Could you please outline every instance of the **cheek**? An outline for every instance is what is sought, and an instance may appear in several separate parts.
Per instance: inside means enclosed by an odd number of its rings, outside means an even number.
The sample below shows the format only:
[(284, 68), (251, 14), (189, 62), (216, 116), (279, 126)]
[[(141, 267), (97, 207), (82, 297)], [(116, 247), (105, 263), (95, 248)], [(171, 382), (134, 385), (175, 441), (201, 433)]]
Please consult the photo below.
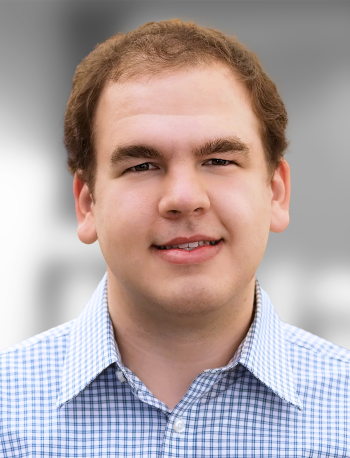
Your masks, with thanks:
[(121, 187), (116, 187), (106, 191), (103, 195), (101, 201), (103, 203), (97, 214), (97, 226), (99, 239), (102, 237), (106, 239), (105, 242), (118, 239), (124, 243), (132, 240), (134, 244), (137, 239), (137, 234), (143, 234), (149, 225), (152, 214), (152, 192), (140, 192), (136, 187), (125, 189)]
[(261, 239), (266, 242), (269, 233), (270, 217), (270, 211), (268, 189), (264, 186), (259, 186), (247, 180), (236, 180), (235, 184), (231, 186), (221, 186), (220, 192), (213, 195), (213, 203), (216, 208), (220, 208), (220, 212), (223, 224), (231, 235), (242, 242), (246, 241), (254, 245)]

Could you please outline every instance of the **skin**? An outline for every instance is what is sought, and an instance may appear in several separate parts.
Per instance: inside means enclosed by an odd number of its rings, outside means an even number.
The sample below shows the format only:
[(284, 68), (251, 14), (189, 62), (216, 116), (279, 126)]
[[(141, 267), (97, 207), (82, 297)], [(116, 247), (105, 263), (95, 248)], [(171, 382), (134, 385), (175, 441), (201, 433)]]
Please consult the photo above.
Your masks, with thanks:
[[(231, 71), (221, 64), (205, 67), (108, 84), (100, 96), (95, 119), (95, 142), (97, 169), (94, 200), (91, 195), (88, 186), (75, 175), (73, 187), (78, 223), (78, 236), (83, 243), (92, 243), (98, 240), (107, 264), (108, 276), (108, 305), (123, 363), (141, 379), (154, 395), (172, 409), (185, 395), (194, 379), (206, 369), (226, 366), (245, 336), (253, 319), (254, 286), (255, 272), (262, 259), (270, 231), (281, 233), (289, 224), (290, 175), (287, 162), (282, 160), (272, 180), (268, 181), (268, 173), (257, 119), (252, 110), (247, 92)], [(172, 264), (162, 259), (152, 247), (181, 236), (190, 237), (196, 233), (224, 239), (221, 248), (213, 259), (193, 264)], [(249, 156), (235, 151), (213, 154), (198, 159), (193, 152), (208, 140), (237, 136), (249, 148)], [(121, 164), (111, 165), (111, 158), (116, 146), (145, 145), (161, 151), (163, 158), (131, 158)], [(132, 168), (145, 162), (149, 165)]]

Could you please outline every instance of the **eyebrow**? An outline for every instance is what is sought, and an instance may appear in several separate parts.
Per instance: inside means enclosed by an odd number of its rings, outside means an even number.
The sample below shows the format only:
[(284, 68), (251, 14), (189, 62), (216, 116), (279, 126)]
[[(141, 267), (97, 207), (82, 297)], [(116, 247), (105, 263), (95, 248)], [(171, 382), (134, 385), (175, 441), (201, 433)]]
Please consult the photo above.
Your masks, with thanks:
[[(220, 138), (208, 141), (203, 145), (194, 149), (194, 156), (199, 158), (218, 153), (230, 153), (235, 152), (240, 154), (244, 157), (248, 157), (250, 153), (248, 146), (238, 137), (234, 136), (226, 138)], [(134, 144), (136, 145), (120, 146), (115, 148), (111, 156), (110, 162), (112, 166), (114, 166), (127, 161), (132, 158), (145, 159), (164, 158), (164, 155), (156, 148), (141, 144)]]

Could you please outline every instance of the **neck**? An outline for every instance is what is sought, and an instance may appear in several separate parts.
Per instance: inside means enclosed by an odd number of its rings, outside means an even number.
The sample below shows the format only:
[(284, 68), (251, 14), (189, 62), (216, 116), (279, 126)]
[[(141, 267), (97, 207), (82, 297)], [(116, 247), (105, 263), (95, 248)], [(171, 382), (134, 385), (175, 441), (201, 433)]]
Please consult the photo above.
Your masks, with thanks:
[(142, 298), (138, 301), (129, 301), (116, 283), (108, 276), (108, 304), (116, 339), (123, 363), (127, 367), (141, 380), (154, 395), (171, 409), (179, 402), (186, 393), (194, 379), (206, 369), (223, 367), (228, 364), (248, 331), (253, 318), (254, 288), (254, 278), (249, 284), (245, 291), (226, 304), (207, 313), (186, 315), (178, 315), (159, 309), (156, 313), (153, 307), (140, 306)]

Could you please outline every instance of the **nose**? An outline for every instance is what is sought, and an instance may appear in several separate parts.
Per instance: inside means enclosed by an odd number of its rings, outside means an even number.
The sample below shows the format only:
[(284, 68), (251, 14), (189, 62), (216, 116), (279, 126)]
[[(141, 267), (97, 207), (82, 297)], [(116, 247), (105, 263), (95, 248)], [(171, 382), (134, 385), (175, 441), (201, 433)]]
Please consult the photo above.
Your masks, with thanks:
[(210, 207), (210, 202), (205, 184), (202, 177), (199, 176), (198, 172), (182, 168), (176, 172), (164, 178), (164, 185), (162, 188), (162, 196), (159, 202), (159, 211), (162, 216), (166, 218), (170, 218), (182, 216), (200, 216), (208, 211)]

